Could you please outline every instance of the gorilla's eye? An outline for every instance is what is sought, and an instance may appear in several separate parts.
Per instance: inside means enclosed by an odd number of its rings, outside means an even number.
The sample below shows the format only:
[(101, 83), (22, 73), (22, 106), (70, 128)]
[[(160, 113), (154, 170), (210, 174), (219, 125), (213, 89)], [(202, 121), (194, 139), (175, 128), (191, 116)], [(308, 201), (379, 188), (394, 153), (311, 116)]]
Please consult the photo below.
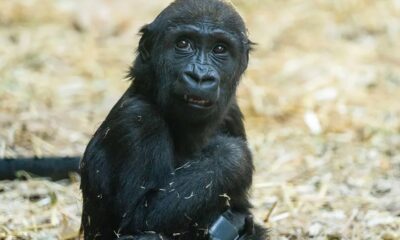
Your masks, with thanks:
[(179, 49), (183, 49), (183, 50), (191, 48), (190, 47), (190, 42), (187, 40), (180, 40), (176, 43), (176, 47)]
[(220, 45), (215, 46), (213, 50), (214, 53), (217, 54), (223, 54), (227, 52), (227, 48), (223, 45), (219, 44)]

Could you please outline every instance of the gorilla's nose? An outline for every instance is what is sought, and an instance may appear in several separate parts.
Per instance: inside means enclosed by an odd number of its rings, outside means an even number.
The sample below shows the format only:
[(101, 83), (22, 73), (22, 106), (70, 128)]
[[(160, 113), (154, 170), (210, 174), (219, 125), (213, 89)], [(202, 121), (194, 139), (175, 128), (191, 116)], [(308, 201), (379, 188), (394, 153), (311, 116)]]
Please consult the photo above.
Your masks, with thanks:
[(219, 77), (216, 71), (212, 68), (210, 66), (197, 64), (189, 64), (189, 65), (183, 73), (183, 81), (191, 87), (194, 88), (199, 88), (202, 90), (211, 90), (218, 87), (219, 83)]

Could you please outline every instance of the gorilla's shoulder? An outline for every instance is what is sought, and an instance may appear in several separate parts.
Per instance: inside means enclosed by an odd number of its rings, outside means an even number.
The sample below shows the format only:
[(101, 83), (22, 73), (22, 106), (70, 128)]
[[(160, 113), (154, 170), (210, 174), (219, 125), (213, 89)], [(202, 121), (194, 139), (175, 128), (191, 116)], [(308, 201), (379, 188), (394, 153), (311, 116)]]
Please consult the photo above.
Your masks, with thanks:
[(145, 98), (140, 96), (130, 95), (125, 94), (115, 105), (107, 117), (103, 124), (109, 127), (119, 127), (123, 126), (125, 130), (132, 130), (136, 128), (146, 128), (146, 126), (164, 126), (164, 121), (157, 106), (149, 101)]
[(145, 116), (156, 118), (160, 117), (159, 111), (157, 105), (152, 103), (144, 97), (135, 95), (125, 95), (115, 104), (111, 112), (114, 114), (109, 114), (109, 116), (115, 114), (119, 116), (128, 118), (135, 117), (147, 117)]
[(96, 132), (94, 137), (89, 145), (92, 146), (96, 146), (101, 145), (112, 151), (116, 149), (119, 151), (125, 147), (130, 148), (139, 144), (144, 138), (163, 133), (168, 135), (168, 129), (164, 120), (161, 116), (156, 106), (145, 100), (145, 98), (134, 96), (129, 96), (124, 95), (115, 105), (109, 114)]

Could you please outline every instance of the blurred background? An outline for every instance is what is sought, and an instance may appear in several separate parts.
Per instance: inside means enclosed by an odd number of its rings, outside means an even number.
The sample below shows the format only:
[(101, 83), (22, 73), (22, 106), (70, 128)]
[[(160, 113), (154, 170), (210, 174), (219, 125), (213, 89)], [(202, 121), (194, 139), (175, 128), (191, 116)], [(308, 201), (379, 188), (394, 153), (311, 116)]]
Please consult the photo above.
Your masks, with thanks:
[[(400, 0), (234, 0), (233, 2), (247, 23), (250, 38), (258, 44), (252, 54), (248, 71), (242, 80), (238, 94), (240, 104), (245, 114), (249, 141), (254, 154), (256, 169), (251, 197), (257, 220), (271, 228), (272, 239), (286, 240), (303, 239), (376, 239), (391, 240), (400, 239)], [(130, 83), (124, 77), (134, 57), (138, 39), (137, 32), (141, 26), (151, 21), (170, 1), (166, 0), (141, 1), (137, 0), (1, 0), (0, 5), (0, 157), (31, 156), (73, 156), (82, 154), (89, 139), (114, 104)], [(40, 179), (0, 182), (0, 239), (72, 239), (77, 237), (80, 221), (81, 202), (79, 176), (67, 181), (53, 182)]]

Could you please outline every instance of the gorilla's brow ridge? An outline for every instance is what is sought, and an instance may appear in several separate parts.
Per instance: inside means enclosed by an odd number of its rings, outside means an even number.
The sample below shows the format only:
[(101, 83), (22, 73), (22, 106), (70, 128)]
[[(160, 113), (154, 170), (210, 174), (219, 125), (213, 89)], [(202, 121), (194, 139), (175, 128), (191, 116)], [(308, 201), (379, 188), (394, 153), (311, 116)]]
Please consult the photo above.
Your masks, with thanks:
[(224, 41), (231, 42), (236, 42), (239, 38), (239, 37), (238, 33), (232, 31), (228, 31), (214, 24), (201, 22), (200, 24), (196, 24), (176, 25), (172, 25), (166, 29), (166, 33), (192, 34), (201, 36), (202, 35), (211, 35), (219, 39), (226, 40)]

